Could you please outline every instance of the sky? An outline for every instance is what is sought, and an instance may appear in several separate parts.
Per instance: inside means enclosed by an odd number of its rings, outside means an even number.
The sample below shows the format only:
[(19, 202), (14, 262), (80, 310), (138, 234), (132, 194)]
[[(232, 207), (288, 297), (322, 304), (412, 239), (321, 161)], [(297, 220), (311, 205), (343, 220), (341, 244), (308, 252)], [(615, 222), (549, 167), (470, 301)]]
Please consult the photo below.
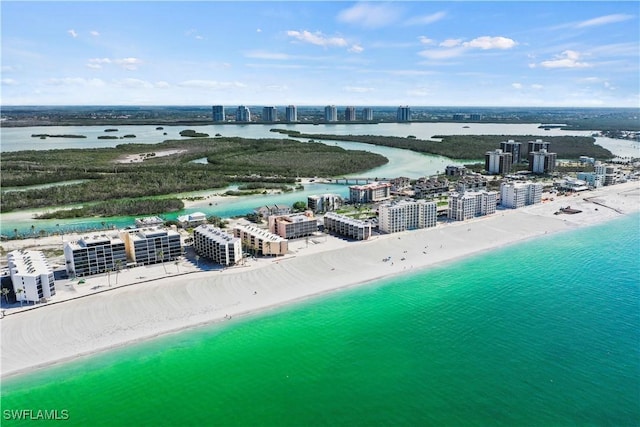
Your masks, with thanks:
[(640, 103), (640, 1), (471, 2), (395, 1), (390, 2), (304, 1), (204, 1), (184, 2), (164, 1), (41, 2), (1, 0), (1, 105), (347, 105), (599, 107), (638, 107)]

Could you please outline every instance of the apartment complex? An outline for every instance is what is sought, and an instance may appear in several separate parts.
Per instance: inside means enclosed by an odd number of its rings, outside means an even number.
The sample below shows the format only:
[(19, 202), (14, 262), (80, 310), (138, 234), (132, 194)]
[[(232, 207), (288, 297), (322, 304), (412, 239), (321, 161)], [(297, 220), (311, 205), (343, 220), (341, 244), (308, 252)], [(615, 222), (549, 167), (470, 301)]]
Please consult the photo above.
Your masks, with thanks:
[(367, 107), (362, 109), (362, 120), (365, 121), (369, 121), (373, 120), (373, 112), (372, 108)]
[(270, 216), (268, 222), (270, 232), (279, 236), (285, 239), (292, 239), (309, 236), (318, 231), (318, 223), (312, 212), (308, 211), (306, 213), (300, 214), (276, 216)]
[(183, 227), (193, 227), (205, 223), (207, 220), (206, 214), (199, 212), (195, 212), (190, 214), (179, 216), (177, 218), (178, 223)]
[(478, 191), (486, 189), (488, 184), (487, 178), (481, 175), (477, 174), (473, 174), (471, 175), (467, 175), (463, 177), (456, 183), (455, 188), (457, 192), (462, 193), (469, 191)]
[(400, 122), (406, 122), (411, 121), (411, 110), (409, 106), (399, 106), (397, 110), (397, 121)]
[(249, 108), (243, 105), (237, 107), (236, 112), (236, 122), (251, 122), (251, 114)]
[(373, 203), (389, 199), (391, 197), (390, 193), (391, 187), (391, 183), (383, 183), (376, 182), (364, 185), (349, 186), (350, 196), (349, 198), (352, 203)]
[(124, 242), (128, 259), (135, 265), (145, 265), (178, 259), (182, 254), (181, 240), (180, 235), (177, 231), (158, 227), (151, 227), (129, 230), (122, 230), (120, 236)]
[(164, 220), (161, 218), (157, 216), (152, 216), (148, 217), (136, 218), (134, 222), (137, 228), (139, 228), (161, 226), (164, 224)]
[(337, 120), (337, 109), (335, 105), (329, 105), (325, 107), (324, 112), (324, 120), (327, 122), (336, 122)]
[(448, 176), (462, 176), (466, 175), (467, 171), (466, 167), (465, 166), (455, 165), (447, 165), (445, 169), (445, 175)]
[(329, 212), (324, 215), (324, 228), (326, 232), (331, 232), (357, 240), (366, 240), (371, 237), (372, 231), (372, 227), (371, 223), (364, 221), (355, 219), (332, 212)]
[(529, 153), (529, 171), (535, 174), (548, 174), (554, 172), (556, 169), (557, 153), (549, 153), (546, 149), (542, 149), (539, 151), (534, 151)]
[(351, 106), (349, 106), (345, 108), (344, 116), (344, 120), (347, 121), (355, 121), (357, 120), (356, 115), (356, 111), (355, 107)]
[(502, 151), (501, 149), (497, 149), (493, 151), (486, 152), (485, 157), (485, 169), (488, 173), (493, 174), (500, 174), (504, 175), (509, 173), (511, 169), (512, 163), (512, 153)]
[(291, 213), (291, 207), (286, 205), (280, 205), (274, 204), (276, 205), (267, 205), (259, 207), (254, 209), (254, 213), (266, 219), (273, 215), (287, 215)]
[(500, 198), (502, 206), (508, 208), (519, 208), (528, 205), (536, 204), (541, 202), (543, 186), (541, 183), (525, 182), (503, 182), (500, 187)]
[(64, 247), (64, 253), (66, 265), (66, 270), (69, 276), (74, 276), (79, 277), (102, 273), (127, 266), (127, 253), (125, 243), (120, 237), (103, 235), (87, 236), (75, 242), (65, 242)]
[(297, 107), (294, 105), (290, 105), (286, 107), (285, 114), (285, 118), (287, 122), (297, 122)]
[(326, 212), (333, 211), (340, 208), (343, 204), (343, 200), (341, 196), (336, 194), (325, 194), (321, 195), (314, 195), (308, 196), (307, 203), (308, 209), (314, 213), (321, 213)]
[(193, 247), (198, 255), (209, 259), (218, 264), (229, 266), (240, 262), (242, 258), (242, 249), (241, 240), (211, 225), (203, 224), (194, 229), (193, 239), (194, 239)]
[(528, 141), (527, 148), (528, 146), (527, 153), (527, 154), (535, 151), (535, 152), (543, 150), (547, 150), (547, 152), (550, 148), (550, 143), (548, 142), (542, 141), (541, 139), (537, 139), (534, 141)]
[(274, 106), (271, 106), (267, 107), (263, 107), (262, 116), (262, 121), (270, 122), (274, 122), (278, 121), (278, 115), (277, 108)]
[(7, 253), (8, 266), (13, 287), (17, 301), (39, 302), (44, 298), (50, 298), (56, 294), (53, 270), (50, 267), (44, 255), (41, 251), (35, 251), (15, 250)]
[(225, 115), (225, 111), (224, 106), (221, 105), (217, 105), (212, 107), (212, 118), (214, 122), (224, 122), (226, 118)]
[(462, 221), (479, 216), (489, 215), (495, 213), (497, 202), (497, 192), (484, 190), (462, 193), (454, 192), (449, 195), (448, 210), (448, 218), (452, 220)]
[(512, 157), (512, 163), (520, 163), (522, 160), (521, 152), (522, 144), (513, 140), (509, 140), (507, 141), (502, 141), (500, 144), (500, 148), (503, 152), (507, 153), (511, 153)]
[(249, 225), (238, 225), (233, 229), (234, 236), (240, 240), (245, 251), (254, 250), (258, 252), (262, 255), (285, 255), (288, 251), (288, 241), (280, 236), (271, 233), (265, 230)]
[(417, 179), (413, 187), (414, 193), (414, 198), (426, 198), (445, 193), (449, 191), (449, 182), (446, 178), (432, 177), (429, 178), (425, 177)]
[(435, 202), (423, 200), (413, 201), (403, 200), (380, 204), (378, 211), (379, 215), (378, 224), (379, 230), (386, 233), (394, 233), (409, 230), (432, 227), (436, 227), (437, 215), (437, 206)]

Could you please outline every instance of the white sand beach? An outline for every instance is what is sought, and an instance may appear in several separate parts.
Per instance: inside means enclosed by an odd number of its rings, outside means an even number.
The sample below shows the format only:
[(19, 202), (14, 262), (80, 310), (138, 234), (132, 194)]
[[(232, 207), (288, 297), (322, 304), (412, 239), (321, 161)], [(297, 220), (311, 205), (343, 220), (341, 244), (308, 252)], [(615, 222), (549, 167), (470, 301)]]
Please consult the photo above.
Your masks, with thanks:
[[(232, 322), (240, 316), (267, 310), (317, 295), (391, 276), (413, 272), (524, 240), (611, 220), (640, 210), (640, 182), (630, 182), (583, 193), (516, 210), (499, 210), (496, 214), (463, 222), (449, 222), (433, 228), (380, 236), (368, 241), (355, 242), (327, 236), (291, 242), (289, 255), (278, 258), (263, 258), (249, 261), (248, 265), (213, 271), (203, 271), (188, 261), (130, 269), (116, 275), (88, 277), (84, 285), (56, 282), (58, 293), (52, 303), (7, 311), (1, 321), (1, 375), (7, 377), (164, 334), (218, 321)], [(561, 206), (583, 210), (578, 214), (553, 215)], [(382, 259), (391, 256), (390, 262)]]

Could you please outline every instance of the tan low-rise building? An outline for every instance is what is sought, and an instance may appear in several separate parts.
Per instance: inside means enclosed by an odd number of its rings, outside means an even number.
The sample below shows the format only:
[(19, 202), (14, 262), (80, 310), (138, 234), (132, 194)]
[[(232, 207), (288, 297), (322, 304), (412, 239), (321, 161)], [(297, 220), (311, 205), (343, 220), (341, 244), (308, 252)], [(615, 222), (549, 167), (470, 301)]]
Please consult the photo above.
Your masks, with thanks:
[(255, 250), (262, 255), (285, 255), (288, 251), (288, 240), (281, 237), (266, 230), (249, 225), (239, 225), (233, 228), (233, 235), (240, 240), (245, 251)]
[(304, 213), (291, 215), (273, 216), (269, 216), (269, 231), (274, 234), (286, 239), (292, 239), (309, 236), (318, 231), (318, 221), (311, 211), (307, 211)]

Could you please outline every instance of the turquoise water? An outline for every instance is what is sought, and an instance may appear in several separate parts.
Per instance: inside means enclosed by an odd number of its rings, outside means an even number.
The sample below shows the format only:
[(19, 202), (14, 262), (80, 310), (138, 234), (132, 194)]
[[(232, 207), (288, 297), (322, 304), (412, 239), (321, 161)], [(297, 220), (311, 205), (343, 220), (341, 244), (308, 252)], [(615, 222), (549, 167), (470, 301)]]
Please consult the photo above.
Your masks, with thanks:
[[(306, 426), (310, 425), (559, 426), (592, 425), (631, 426), (640, 424), (640, 214), (606, 224), (545, 237), (441, 267), (347, 290), (274, 311), (172, 335), (3, 382), (2, 409), (68, 410), (66, 425), (153, 425)], [(3, 425), (19, 425), (3, 418)]]

